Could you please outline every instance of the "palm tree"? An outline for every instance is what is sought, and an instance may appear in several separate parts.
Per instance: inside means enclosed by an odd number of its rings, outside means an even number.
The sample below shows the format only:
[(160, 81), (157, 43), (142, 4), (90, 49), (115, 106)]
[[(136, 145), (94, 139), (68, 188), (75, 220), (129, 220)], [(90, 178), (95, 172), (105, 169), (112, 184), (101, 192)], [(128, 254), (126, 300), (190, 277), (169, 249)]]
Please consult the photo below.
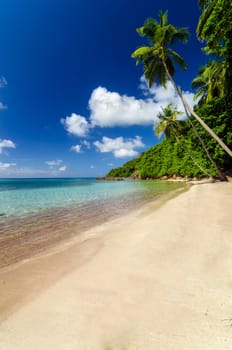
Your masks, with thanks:
[(226, 68), (225, 61), (210, 61), (204, 66), (200, 67), (198, 77), (194, 78), (192, 82), (192, 88), (197, 89), (195, 96), (195, 99), (200, 97), (199, 103), (207, 103), (211, 101), (215, 97), (224, 97), (225, 91), (225, 80)]
[(197, 33), (198, 39), (206, 43), (204, 50), (207, 54), (215, 54), (224, 61), (224, 90), (225, 94), (224, 98), (225, 102), (225, 108), (229, 114), (231, 114), (232, 108), (232, 59), (231, 61), (232, 53), (232, 2), (228, 0), (199, 0), (199, 4), (202, 10), (202, 11), (197, 28)]
[(214, 9), (218, 2), (218, 0), (199, 0), (198, 2), (201, 9), (202, 9), (202, 13), (199, 20), (197, 28), (197, 34), (199, 39), (204, 40), (205, 38), (205, 31), (207, 24), (208, 20), (210, 17)]
[(136, 64), (143, 63), (144, 73), (150, 87), (153, 85), (155, 80), (165, 87), (168, 80), (170, 80), (181, 100), (184, 107), (202, 126), (221, 146), (232, 158), (232, 152), (225, 144), (192, 109), (184, 98), (181, 89), (178, 88), (173, 78), (175, 71), (175, 65), (178, 64), (181, 68), (186, 69), (187, 67), (182, 57), (176, 52), (169, 47), (177, 41), (186, 42), (188, 38), (188, 31), (184, 28), (177, 28), (168, 23), (168, 12), (163, 12), (165, 13), (160, 12), (159, 17), (159, 22), (151, 18), (147, 19), (142, 27), (138, 28), (137, 31), (140, 36), (147, 37), (149, 42), (149, 46), (141, 46), (132, 53), (132, 57), (136, 59)]
[(209, 6), (207, 5), (212, 1), (210, 0), (198, 0), (198, 3), (201, 9), (202, 7), (202, 10), (205, 6)]
[(196, 161), (190, 152), (186, 147), (181, 141), (179, 137), (183, 129), (183, 121), (178, 120), (178, 116), (179, 116), (184, 113), (178, 111), (176, 108), (171, 105), (173, 104), (169, 104), (164, 108), (162, 108), (162, 112), (160, 112), (157, 116), (159, 120), (159, 121), (154, 124), (154, 130), (155, 134), (159, 137), (163, 134), (165, 134), (166, 138), (170, 138), (170, 137), (174, 136), (176, 140), (180, 145), (182, 149), (186, 152), (196, 166), (207, 176), (211, 176), (207, 171), (203, 169), (201, 165)]

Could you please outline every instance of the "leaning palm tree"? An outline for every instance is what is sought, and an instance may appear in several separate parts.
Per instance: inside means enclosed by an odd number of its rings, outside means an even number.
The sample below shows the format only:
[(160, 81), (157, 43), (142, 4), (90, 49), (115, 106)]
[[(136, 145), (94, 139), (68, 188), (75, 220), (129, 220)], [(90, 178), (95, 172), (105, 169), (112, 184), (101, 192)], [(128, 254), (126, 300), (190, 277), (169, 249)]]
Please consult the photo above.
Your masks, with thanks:
[(179, 136), (182, 132), (183, 128), (183, 121), (178, 120), (178, 117), (184, 113), (178, 111), (176, 108), (171, 105), (173, 104), (169, 104), (164, 108), (162, 108), (162, 112), (160, 112), (156, 117), (160, 120), (154, 124), (154, 131), (157, 136), (160, 137), (164, 134), (167, 138), (173, 137), (174, 136), (176, 140), (184, 151), (185, 152), (186, 152), (196, 166), (207, 176), (211, 176), (194, 158), (188, 149), (181, 140)]
[(170, 80), (181, 100), (184, 107), (202, 126), (221, 146), (232, 158), (232, 152), (225, 144), (192, 109), (184, 98), (181, 89), (178, 88), (173, 78), (175, 71), (175, 65), (178, 64), (181, 68), (186, 69), (187, 67), (182, 57), (176, 52), (169, 47), (171, 45), (178, 41), (186, 42), (188, 38), (188, 31), (184, 28), (178, 28), (168, 23), (168, 14), (166, 10), (164, 13), (160, 12), (159, 17), (159, 22), (151, 18), (147, 19), (142, 27), (138, 28), (137, 31), (140, 36), (147, 37), (149, 42), (149, 46), (141, 46), (132, 53), (132, 57), (137, 59), (136, 64), (143, 63), (145, 78), (148, 80), (150, 88), (156, 79), (162, 86), (166, 87), (167, 81)]

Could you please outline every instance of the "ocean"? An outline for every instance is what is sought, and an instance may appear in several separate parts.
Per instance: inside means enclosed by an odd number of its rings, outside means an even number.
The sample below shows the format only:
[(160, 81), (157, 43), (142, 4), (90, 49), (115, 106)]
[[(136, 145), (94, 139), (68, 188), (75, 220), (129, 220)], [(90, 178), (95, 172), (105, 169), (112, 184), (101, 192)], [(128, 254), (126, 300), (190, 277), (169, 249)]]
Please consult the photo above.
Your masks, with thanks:
[(22, 261), (44, 251), (62, 241), (78, 235), (90, 228), (131, 211), (151, 201), (158, 200), (169, 194), (181, 189), (185, 186), (183, 183), (155, 181), (136, 181), (132, 180), (116, 181), (98, 181), (93, 178), (50, 178), (48, 179), (0, 179), (0, 268)]

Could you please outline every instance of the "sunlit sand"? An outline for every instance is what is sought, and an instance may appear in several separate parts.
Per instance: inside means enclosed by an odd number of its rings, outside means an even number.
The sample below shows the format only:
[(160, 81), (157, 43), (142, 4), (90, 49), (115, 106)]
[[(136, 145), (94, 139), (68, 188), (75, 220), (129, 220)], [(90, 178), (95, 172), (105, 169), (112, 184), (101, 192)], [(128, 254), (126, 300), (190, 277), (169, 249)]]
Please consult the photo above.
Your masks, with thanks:
[(158, 208), (155, 203), (96, 227), (91, 228), (83, 237), (81, 242), (70, 241), (62, 248), (19, 265), (11, 269), (2, 270), (0, 274), (0, 349), (21, 350), (82, 349), (80, 350), (116, 349), (215, 350), (232, 349), (232, 238), (232, 183), (216, 183), (194, 185), (189, 190), (168, 201)]

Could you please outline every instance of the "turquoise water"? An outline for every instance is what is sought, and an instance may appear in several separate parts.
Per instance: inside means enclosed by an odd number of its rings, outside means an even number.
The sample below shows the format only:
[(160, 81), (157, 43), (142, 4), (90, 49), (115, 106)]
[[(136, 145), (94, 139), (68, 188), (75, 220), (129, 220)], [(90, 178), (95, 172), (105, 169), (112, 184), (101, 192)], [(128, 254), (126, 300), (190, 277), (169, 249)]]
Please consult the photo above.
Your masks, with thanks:
[(132, 196), (138, 200), (148, 199), (179, 187), (179, 184), (168, 183), (149, 181), (150, 182), (132, 181), (97, 181), (91, 178), (64, 178), (60, 179), (0, 179), (0, 218), (12, 216), (25, 216), (41, 212), (48, 209), (66, 207), (70, 206), (91, 204), (91, 202), (100, 201), (100, 202), (109, 200), (113, 201), (122, 197)]
[(174, 191), (185, 188), (183, 184), (157, 181), (97, 181), (92, 178), (65, 178), (61, 179), (0, 179), (0, 268), (32, 257), (36, 254), (42, 252), (60, 242), (78, 235), (90, 228), (131, 211), (151, 201), (157, 200)]

